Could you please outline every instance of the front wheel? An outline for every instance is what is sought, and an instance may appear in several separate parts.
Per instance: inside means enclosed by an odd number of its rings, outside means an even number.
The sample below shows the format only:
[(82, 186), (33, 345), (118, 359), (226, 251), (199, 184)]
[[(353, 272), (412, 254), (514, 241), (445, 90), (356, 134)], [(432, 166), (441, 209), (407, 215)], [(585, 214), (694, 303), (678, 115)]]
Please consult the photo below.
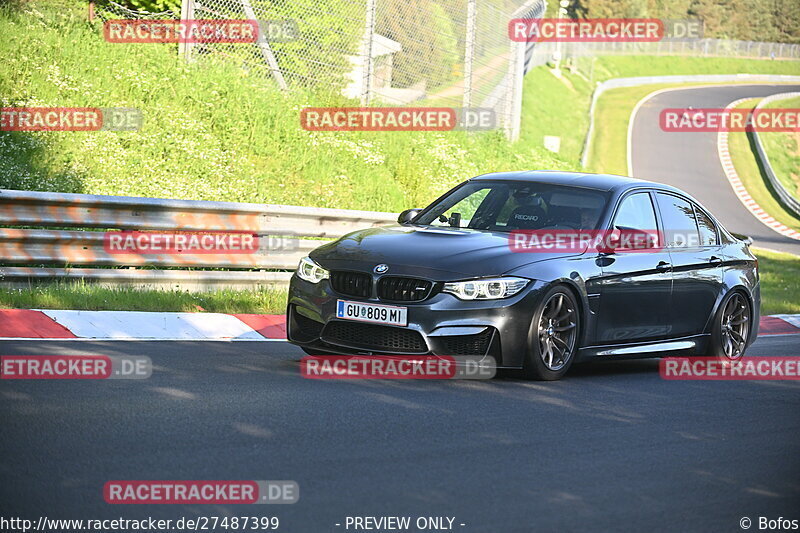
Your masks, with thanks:
[(751, 323), (751, 314), (749, 302), (745, 296), (740, 291), (733, 291), (724, 298), (714, 319), (711, 337), (706, 355), (714, 356), (727, 360), (737, 360), (743, 357), (748, 341)]
[(577, 303), (571, 292), (563, 286), (555, 286), (545, 293), (534, 314), (531, 329), (532, 342), (527, 354), (524, 369), (526, 377), (539, 380), (558, 380), (568, 371), (575, 358), (580, 330), (580, 316)]

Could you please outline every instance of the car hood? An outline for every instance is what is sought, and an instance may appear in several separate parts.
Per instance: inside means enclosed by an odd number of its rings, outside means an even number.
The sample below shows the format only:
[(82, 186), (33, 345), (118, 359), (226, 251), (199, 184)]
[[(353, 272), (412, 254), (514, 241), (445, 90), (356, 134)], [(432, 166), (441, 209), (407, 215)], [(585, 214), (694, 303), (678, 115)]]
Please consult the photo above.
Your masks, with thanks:
[(451, 281), (476, 277), (497, 276), (529, 264), (555, 258), (561, 258), (581, 254), (558, 252), (515, 253), (510, 250), (507, 233), (497, 233), (455, 228), (395, 225), (362, 230), (351, 233), (316, 249), (310, 254), (311, 258), (323, 267), (330, 270), (342, 269), (372, 272), (376, 265), (384, 264), (388, 265), (387, 275), (412, 275), (440, 281)]

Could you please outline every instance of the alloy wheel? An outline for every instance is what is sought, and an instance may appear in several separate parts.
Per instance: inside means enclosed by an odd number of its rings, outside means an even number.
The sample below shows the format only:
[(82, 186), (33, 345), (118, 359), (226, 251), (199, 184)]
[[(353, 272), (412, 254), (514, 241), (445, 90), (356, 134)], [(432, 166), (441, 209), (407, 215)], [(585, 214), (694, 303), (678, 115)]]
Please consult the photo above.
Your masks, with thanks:
[(735, 293), (726, 304), (721, 317), (721, 326), (720, 330), (721, 334), (722, 347), (725, 357), (732, 360), (741, 358), (744, 352), (748, 335), (750, 322), (749, 305), (743, 296), (739, 293)]
[(547, 368), (552, 371), (558, 371), (566, 365), (575, 348), (577, 325), (577, 316), (575, 307), (566, 294), (559, 292), (550, 297), (543, 309), (538, 328), (539, 350), (542, 361)]

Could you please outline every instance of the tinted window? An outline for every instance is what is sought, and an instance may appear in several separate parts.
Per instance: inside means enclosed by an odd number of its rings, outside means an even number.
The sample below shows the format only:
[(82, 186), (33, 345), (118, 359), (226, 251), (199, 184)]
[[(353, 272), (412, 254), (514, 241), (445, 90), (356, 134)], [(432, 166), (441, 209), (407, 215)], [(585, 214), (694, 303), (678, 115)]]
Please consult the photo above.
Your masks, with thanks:
[(486, 231), (500, 231), (550, 229), (594, 229), (606, 204), (606, 194), (596, 190), (527, 181), (507, 181), (497, 182), (477, 180), (463, 185), (433, 205), (414, 222), (423, 225), (456, 225), (460, 227)]
[(449, 226), (449, 217), (458, 212), (461, 218), (460, 223), (460, 227), (469, 227), (478, 209), (484, 202), (491, 189), (487, 187), (473, 191), (461, 199), (453, 198), (458, 200), (452, 205), (447, 213), (442, 213), (443, 217), (431, 220), (430, 225)]
[(709, 216), (696, 206), (694, 206), (695, 213), (700, 235), (700, 243), (704, 246), (718, 245), (716, 228)]
[(698, 246), (700, 241), (693, 208), (690, 203), (675, 196), (667, 194), (657, 193), (657, 199), (662, 218), (664, 235), (667, 245), (673, 247), (685, 247)]
[(632, 229), (648, 231), (653, 231), (657, 230), (656, 219), (649, 193), (635, 193), (625, 198), (619, 208), (616, 215), (614, 223), (614, 228), (625, 229)]

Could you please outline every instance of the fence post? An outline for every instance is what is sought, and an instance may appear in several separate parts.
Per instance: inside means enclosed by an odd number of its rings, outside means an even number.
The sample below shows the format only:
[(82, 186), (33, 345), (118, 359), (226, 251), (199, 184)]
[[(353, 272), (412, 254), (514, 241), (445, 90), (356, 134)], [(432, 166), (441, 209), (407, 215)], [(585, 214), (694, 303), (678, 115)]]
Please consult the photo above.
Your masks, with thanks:
[(521, 42), (519, 43), (512, 43), (512, 56), (511, 60), (512, 72), (510, 83), (511, 97), (509, 104), (509, 111), (506, 129), (507, 129), (507, 137), (513, 142), (519, 138), (521, 122), (521, 114), (524, 70), (525, 54), (527, 43)]
[[(274, 54), (266, 38), (264, 37), (263, 32), (259, 31), (256, 43), (262, 56), (268, 64), (272, 75), (281, 90), (286, 90), (287, 86), (286, 82), (280, 69)], [(241, 0), (242, 6), (246, 16), (250, 20), (257, 20), (254, 10), (249, 0)]]
[[(180, 17), (182, 21), (194, 19), (195, 7), (195, 0), (182, 0)], [(187, 62), (191, 60), (191, 50), (195, 43), (183, 42), (179, 42), (178, 52), (179, 50), (179, 57)]]
[(474, 57), (474, 50), (476, 35), (476, 0), (467, 0), (466, 36), (465, 41), (464, 72), (464, 83), (463, 106), (465, 108), (471, 107), (472, 89), (472, 73)]
[(373, 52), (373, 45), (376, 21), (376, 0), (366, 0), (365, 11), (365, 38), (362, 55), (362, 88), (360, 101), (362, 106), (369, 106), (371, 98), (371, 90), (373, 79), (373, 62), (372, 58)]

